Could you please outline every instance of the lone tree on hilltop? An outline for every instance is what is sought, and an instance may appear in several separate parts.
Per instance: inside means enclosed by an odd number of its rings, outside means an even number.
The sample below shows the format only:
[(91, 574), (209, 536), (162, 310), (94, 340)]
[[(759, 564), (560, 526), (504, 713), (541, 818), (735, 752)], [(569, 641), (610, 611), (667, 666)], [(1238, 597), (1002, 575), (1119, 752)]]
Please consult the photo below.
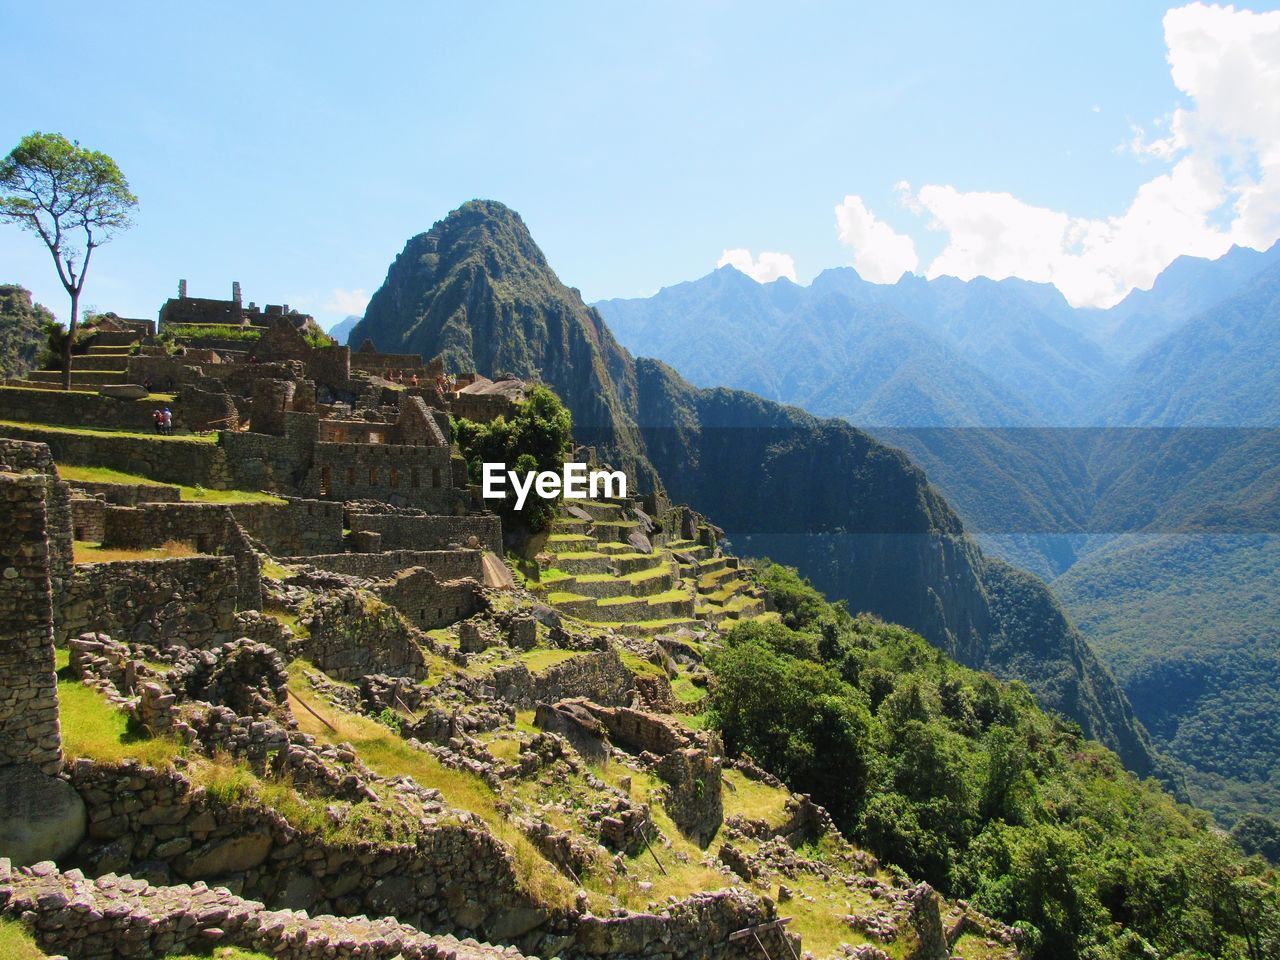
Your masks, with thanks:
[(138, 201), (114, 160), (103, 152), (89, 150), (59, 134), (35, 132), (23, 138), (0, 164), (0, 220), (15, 223), (39, 236), (52, 255), (61, 282), (70, 297), (70, 314), (67, 335), (62, 345), (63, 389), (71, 389), (72, 349), (77, 326), (80, 297), (93, 250), (110, 240), (115, 232), (131, 227), (131, 213)]

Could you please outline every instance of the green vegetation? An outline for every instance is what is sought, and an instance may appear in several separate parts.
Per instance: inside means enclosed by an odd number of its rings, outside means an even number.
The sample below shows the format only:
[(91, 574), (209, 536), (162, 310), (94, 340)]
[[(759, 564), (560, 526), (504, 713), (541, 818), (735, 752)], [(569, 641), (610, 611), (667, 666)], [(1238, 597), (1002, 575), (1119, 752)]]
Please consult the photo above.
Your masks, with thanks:
[(1067, 609), (1117, 676), (1157, 746), (1185, 765), (1183, 772), (1192, 801), (1211, 810), (1226, 827), (1248, 812), (1280, 818), (1280, 589), (1280, 537), (1269, 535), (1186, 534), (1125, 537), (1087, 556), (1053, 584)]
[(40, 363), (49, 338), (50, 328), (57, 327), (53, 315), (45, 306), (33, 302), (29, 290), (14, 284), (0, 284), (0, 379), (21, 377)]
[(110, 704), (101, 693), (79, 682), (69, 671), (67, 650), (57, 650), (59, 710), (64, 752), (68, 758), (89, 757), (110, 761), (134, 759), (152, 766), (168, 766), (182, 751), (181, 744), (165, 738), (154, 738), (131, 723), (127, 714)]
[(20, 922), (7, 918), (0, 918), (0, 956), (8, 960), (44, 960), (47, 956), (36, 944), (33, 937)]
[(159, 547), (154, 548), (134, 549), (104, 548), (99, 544), (76, 541), (73, 545), (74, 563), (89, 563), (118, 562), (155, 559), (168, 559), (195, 556), (197, 550), (187, 541), (168, 541)]
[(93, 252), (116, 234), (132, 226), (131, 215), (138, 202), (120, 168), (108, 154), (86, 148), (61, 134), (36, 132), (26, 135), (0, 163), (0, 222), (12, 223), (38, 236), (54, 261), (57, 274), (69, 298), (69, 318), (61, 352), (64, 389), (71, 386), (73, 345), (76, 339), (81, 298)]
[[(544, 470), (560, 472), (572, 443), (572, 421), (569, 411), (549, 388), (535, 384), (509, 420), (501, 416), (486, 425), (459, 418), (454, 424), (455, 440), (466, 461), (472, 482), (480, 483), (483, 462), (498, 462), (519, 473)], [(499, 511), (507, 523), (519, 518), (528, 529), (536, 532), (546, 529), (555, 516), (558, 498), (544, 500), (531, 491), (523, 509), (516, 512), (514, 498), (508, 490), (508, 497), (499, 504)]]
[(281, 498), (262, 491), (236, 490), (214, 490), (199, 486), (169, 484), (142, 476), (104, 467), (99, 467), (59, 464), (58, 471), (62, 479), (71, 481), (116, 483), (149, 486), (177, 486), (183, 501), (232, 504), (239, 503), (267, 502), (281, 504), (286, 502)]
[(152, 441), (158, 443), (200, 443), (217, 444), (218, 438), (216, 433), (176, 435), (163, 435), (147, 432), (86, 427), (70, 427), (41, 424), (34, 424), (18, 421), (0, 420), (0, 427), (11, 427), (32, 432), (46, 432), (99, 437), (124, 437)]
[(241, 948), (223, 946), (212, 948), (206, 952), (170, 954), (163, 960), (274, 960), (269, 955), (256, 951), (246, 950)]
[(525, 664), (531, 672), (537, 673), (578, 656), (577, 652), (570, 650), (542, 648), (527, 651), (519, 655), (518, 659)]
[(1037, 960), (1149, 956), (1205, 957), (1272, 956), (1256, 944), (1280, 944), (1280, 908), (1273, 874), (1209, 828), (1208, 815), (1178, 805), (1152, 781), (1140, 782), (1108, 751), (1084, 739), (1076, 725), (1044, 715), (1026, 689), (959, 667), (916, 635), (828, 603), (791, 569), (765, 564), (759, 579), (773, 591), (782, 622), (740, 624), (727, 633), (725, 649), (714, 655), (710, 716), (731, 753), (746, 754), (828, 807), (843, 828), (883, 859), (998, 918), (1025, 926)]
[(221, 324), (167, 324), (159, 332), (159, 339), (166, 341), (197, 339), (211, 339), (246, 342), (256, 342), (262, 335), (262, 329), (255, 327), (245, 327)]

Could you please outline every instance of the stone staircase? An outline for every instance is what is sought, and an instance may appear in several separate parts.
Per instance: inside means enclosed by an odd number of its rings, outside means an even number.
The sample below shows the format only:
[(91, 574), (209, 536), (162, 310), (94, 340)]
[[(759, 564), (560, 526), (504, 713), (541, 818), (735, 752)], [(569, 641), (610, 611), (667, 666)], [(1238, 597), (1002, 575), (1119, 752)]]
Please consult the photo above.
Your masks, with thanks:
[[(82, 390), (96, 390), (105, 385), (126, 383), (127, 359), (139, 341), (131, 334), (103, 331), (85, 353), (73, 356), (71, 388)], [(40, 370), (29, 373), (23, 382), (27, 386), (49, 389), (61, 387), (63, 373), (59, 370)], [(125, 343), (116, 342), (126, 337)], [(100, 343), (106, 337), (110, 342)]]
[(642, 528), (639, 521), (628, 516), (629, 502), (576, 501), (564, 507), (551, 529), (543, 551), (551, 556), (549, 566), (535, 588), (559, 611), (594, 625), (610, 627), (631, 635), (646, 636), (687, 626), (692, 628), (764, 615), (766, 607), (745, 575), (737, 557), (720, 555), (717, 548), (693, 540), (658, 541), (648, 553), (626, 539)]

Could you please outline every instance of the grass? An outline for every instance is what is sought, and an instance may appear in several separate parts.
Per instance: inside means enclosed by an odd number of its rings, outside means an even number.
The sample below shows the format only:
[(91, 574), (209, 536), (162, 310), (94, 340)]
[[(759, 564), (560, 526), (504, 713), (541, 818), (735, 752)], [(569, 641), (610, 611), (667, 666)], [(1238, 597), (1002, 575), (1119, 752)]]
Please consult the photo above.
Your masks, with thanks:
[[(661, 836), (651, 836), (651, 846), (667, 872), (663, 874), (649, 852), (642, 848), (638, 854), (626, 857), (627, 873), (612, 886), (601, 890), (616, 897), (623, 906), (639, 909), (670, 896), (680, 898), (699, 892), (723, 889), (736, 884), (716, 870), (702, 865), (701, 861), (708, 853), (682, 835), (659, 800), (664, 786), (651, 772), (634, 772), (618, 762), (605, 765), (591, 765), (592, 771), (598, 778), (619, 789), (622, 777), (631, 777), (630, 797), (638, 802), (650, 803), (652, 819)], [(647, 892), (639, 890), (638, 884), (643, 881), (651, 883), (653, 888)]]
[(620, 650), (620, 657), (625, 667), (633, 674), (644, 676), (667, 677), (666, 671), (660, 666), (628, 650)]
[[(423, 786), (439, 790), (449, 805), (475, 814), (487, 824), (492, 833), (507, 844), (514, 853), (518, 881), (525, 893), (537, 902), (550, 906), (567, 907), (573, 903), (575, 891), (561, 874), (545, 860), (533, 845), (498, 808), (498, 796), (481, 778), (468, 772), (447, 768), (425, 751), (414, 749), (397, 734), (376, 721), (330, 708), (319, 710), (336, 730), (331, 730), (304, 710), (297, 714), (299, 729), (329, 743), (349, 743), (369, 767), (385, 777), (407, 775)], [(300, 693), (314, 706), (314, 699), (302, 678), (296, 672), (291, 678), (291, 688)]]
[(0, 427), (10, 427), (32, 431), (96, 437), (134, 438), (161, 443), (196, 443), (217, 444), (218, 437), (216, 433), (166, 436), (149, 432), (83, 427), (69, 427), (39, 424), (18, 421), (0, 420)]
[(287, 579), (291, 574), (289, 570), (275, 560), (269, 558), (262, 561), (261, 570), (263, 576), (273, 580), (280, 581)]
[(789, 795), (787, 791), (750, 779), (736, 769), (724, 770), (723, 776), (730, 786), (722, 790), (722, 798), (726, 817), (735, 814), (754, 820), (764, 820), (772, 826), (780, 824), (786, 820), (785, 805)]
[(565, 591), (554, 591), (547, 594), (546, 598), (548, 603), (554, 605), (586, 600), (591, 600), (592, 598), (579, 594)]
[(175, 954), (166, 955), (165, 960), (273, 960), (273, 958), (266, 954), (237, 947), (222, 946), (212, 948), (211, 951), (203, 952)]
[(189, 542), (171, 540), (156, 548), (132, 549), (104, 548), (99, 544), (77, 541), (73, 545), (74, 562), (78, 564), (134, 561), (138, 560), (167, 559), (196, 556), (197, 552)]
[(705, 688), (694, 684), (687, 673), (681, 672), (672, 682), (672, 690), (677, 699), (686, 704), (696, 703), (704, 699), (708, 693)]
[(192, 502), (223, 503), (273, 502), (283, 504), (285, 500), (271, 494), (259, 491), (233, 490), (211, 490), (203, 487), (167, 483), (109, 468), (58, 464), (58, 471), (61, 478), (70, 481), (115, 483), (144, 486), (178, 487), (182, 501)]
[(37, 946), (33, 937), (20, 922), (7, 918), (0, 918), (0, 956), (8, 960), (42, 960), (48, 956)]
[(276, 620), (288, 628), (295, 637), (301, 638), (309, 636), (309, 630), (299, 622), (298, 615), (286, 610), (272, 607), (263, 610), (262, 612)]
[(634, 597), (627, 595), (599, 600), (598, 605), (602, 607), (642, 601), (649, 605), (653, 605), (690, 599), (690, 594), (686, 591), (678, 588), (674, 588), (663, 592), (645, 597)]
[(539, 648), (522, 653), (518, 658), (533, 673), (539, 673), (555, 665), (578, 656), (577, 652), (568, 650), (545, 648)]
[(68, 758), (86, 757), (108, 761), (134, 759), (151, 766), (166, 767), (183, 751), (182, 745), (167, 738), (153, 738), (132, 724), (127, 714), (114, 706), (98, 691), (83, 684), (73, 677), (67, 664), (69, 657), (68, 651), (60, 648), (57, 652), (59, 712), (64, 751)]

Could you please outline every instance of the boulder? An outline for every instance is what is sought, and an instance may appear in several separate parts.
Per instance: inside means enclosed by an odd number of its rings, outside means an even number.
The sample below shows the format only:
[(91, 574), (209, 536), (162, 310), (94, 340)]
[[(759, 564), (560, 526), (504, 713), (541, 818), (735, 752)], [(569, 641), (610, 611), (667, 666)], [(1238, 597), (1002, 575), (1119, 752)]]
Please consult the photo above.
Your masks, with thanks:
[(43, 773), (33, 765), (20, 765), (8, 768), (0, 782), (0, 856), (9, 858), (16, 867), (48, 860), (57, 861), (72, 852), (86, 835), (86, 810), (84, 802), (74, 788), (65, 780)]
[(150, 395), (146, 387), (138, 384), (104, 384), (99, 391), (100, 395), (116, 399), (133, 401), (145, 399)]
[(209, 843), (193, 853), (183, 857), (177, 865), (177, 871), (185, 880), (216, 878), (244, 871), (260, 865), (266, 858), (272, 844), (272, 836), (263, 832), (256, 832)]

